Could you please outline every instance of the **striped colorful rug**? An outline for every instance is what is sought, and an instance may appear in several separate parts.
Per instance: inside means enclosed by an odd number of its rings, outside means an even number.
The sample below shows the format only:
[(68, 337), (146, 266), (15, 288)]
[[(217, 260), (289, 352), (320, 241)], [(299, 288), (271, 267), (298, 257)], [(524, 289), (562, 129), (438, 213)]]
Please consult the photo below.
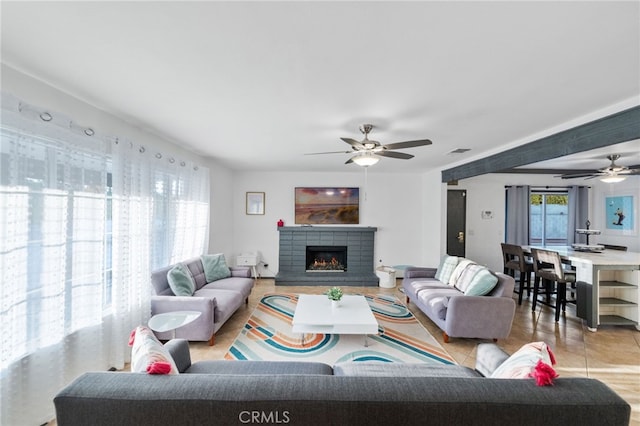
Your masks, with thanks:
[(336, 363), (348, 361), (419, 362), (438, 364), (457, 364), (454, 360), (417, 320), (409, 310), (396, 297), (385, 295), (365, 296), (379, 324), (379, 335), (368, 337), (368, 347), (364, 347), (364, 337), (360, 335), (341, 335), (309, 334), (305, 335), (305, 346), (301, 345), (301, 334), (292, 333), (292, 321), (298, 298), (295, 294), (279, 294), (265, 295), (224, 357), (231, 360), (284, 360), (317, 361), (332, 365)]

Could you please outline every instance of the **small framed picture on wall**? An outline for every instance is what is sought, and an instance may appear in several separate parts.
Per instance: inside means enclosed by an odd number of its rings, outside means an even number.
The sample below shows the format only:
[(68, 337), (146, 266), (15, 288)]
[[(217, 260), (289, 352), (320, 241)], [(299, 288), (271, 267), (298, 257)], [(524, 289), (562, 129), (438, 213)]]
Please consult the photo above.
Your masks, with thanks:
[(246, 215), (265, 215), (265, 192), (246, 192)]
[(637, 210), (635, 197), (632, 195), (621, 195), (619, 196), (615, 196), (605, 197), (606, 227), (608, 231), (621, 231), (622, 234), (631, 234), (635, 235), (637, 231)]

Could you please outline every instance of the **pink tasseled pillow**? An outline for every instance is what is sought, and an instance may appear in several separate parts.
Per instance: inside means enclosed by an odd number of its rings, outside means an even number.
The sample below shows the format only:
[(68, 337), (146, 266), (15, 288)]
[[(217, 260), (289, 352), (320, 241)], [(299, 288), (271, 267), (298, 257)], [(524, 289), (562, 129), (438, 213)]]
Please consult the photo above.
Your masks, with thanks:
[(131, 361), (131, 372), (145, 372), (149, 374), (179, 374), (178, 370), (173, 359), (169, 353), (149, 328), (143, 326), (139, 326), (130, 334), (129, 344), (132, 348)]
[(506, 360), (491, 374), (490, 378), (534, 378), (538, 386), (553, 385), (553, 380), (558, 376), (552, 366), (556, 364), (555, 356), (546, 343), (542, 342), (532, 342), (525, 345), (513, 354)]

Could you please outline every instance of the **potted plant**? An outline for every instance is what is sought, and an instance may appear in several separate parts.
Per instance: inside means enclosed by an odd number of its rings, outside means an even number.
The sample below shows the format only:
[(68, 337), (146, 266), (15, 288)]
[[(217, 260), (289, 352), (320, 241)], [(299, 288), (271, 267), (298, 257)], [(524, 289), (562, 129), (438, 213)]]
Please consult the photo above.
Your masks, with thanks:
[(332, 307), (336, 307), (339, 306), (339, 303), (343, 295), (343, 290), (339, 287), (332, 287), (326, 293), (328, 297), (332, 304)]

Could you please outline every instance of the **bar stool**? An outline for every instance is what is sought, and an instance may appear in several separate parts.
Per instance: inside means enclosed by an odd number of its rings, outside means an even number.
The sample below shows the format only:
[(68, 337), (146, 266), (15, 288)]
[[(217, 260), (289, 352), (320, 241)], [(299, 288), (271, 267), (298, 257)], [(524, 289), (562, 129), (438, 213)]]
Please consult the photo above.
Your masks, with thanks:
[(531, 274), (533, 271), (533, 263), (526, 260), (522, 247), (519, 245), (501, 243), (501, 249), (502, 247), (504, 273), (510, 275), (515, 278), (515, 271), (519, 271), (519, 288), (514, 290), (518, 295), (518, 304), (521, 305), (524, 291), (526, 287), (527, 297), (528, 298), (531, 292)]
[[(532, 248), (533, 266), (535, 275), (533, 288), (534, 292), (532, 307), (532, 311), (535, 311), (537, 302), (555, 308), (555, 321), (559, 322), (560, 308), (565, 313), (567, 300), (566, 295), (567, 287), (567, 283), (575, 283), (576, 277), (574, 272), (565, 270), (562, 265), (559, 253), (551, 250), (538, 249)], [(551, 295), (556, 293), (556, 299), (555, 304), (551, 303)], [(546, 295), (546, 301), (538, 300), (540, 294)], [(540, 292), (541, 283), (544, 288), (543, 293)]]

